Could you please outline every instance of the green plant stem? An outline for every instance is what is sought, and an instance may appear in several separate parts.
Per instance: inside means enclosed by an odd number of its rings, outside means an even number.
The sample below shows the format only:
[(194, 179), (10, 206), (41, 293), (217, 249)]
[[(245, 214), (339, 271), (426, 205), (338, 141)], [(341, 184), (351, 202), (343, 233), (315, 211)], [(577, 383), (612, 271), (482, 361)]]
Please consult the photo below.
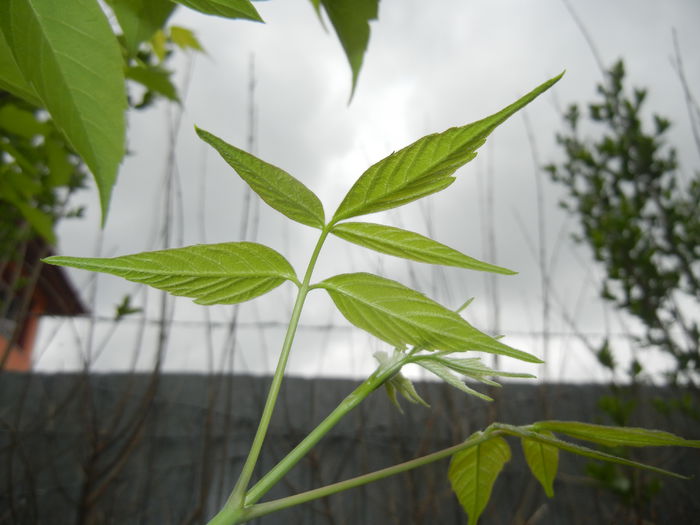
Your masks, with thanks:
[(372, 375), (362, 383), (337, 406), (332, 412), (271, 470), (248, 491), (245, 498), (244, 506), (253, 505), (263, 496), (295, 466), (310, 450), (324, 436), (347, 414), (358, 405), (369, 395), (378, 388), (388, 379), (401, 369), (401, 368), (410, 358), (407, 354), (405, 358), (397, 361), (389, 367), (375, 371)]
[[(315, 247), (308, 265), (304, 279), (299, 288), (283, 345), (260, 421), (249, 453), (238, 480), (225, 505), (224, 510), (229, 509), (229, 515), (232, 509), (240, 509), (243, 505), (245, 494), (252, 476), (264, 442), (281, 386), (290, 352), (306, 296), (310, 289), (310, 280), (322, 246), (329, 232), (329, 228), (324, 228)], [(223, 521), (220, 523), (238, 523), (235, 521)], [(212, 520), (210, 523), (219, 523)]]
[(506, 431), (498, 428), (489, 427), (479, 436), (468, 440), (460, 444), (396, 465), (370, 473), (299, 494), (244, 508), (240, 515), (241, 523), (287, 508), (301, 504), (357, 487), (429, 464), (448, 457), (460, 451), (480, 444)]

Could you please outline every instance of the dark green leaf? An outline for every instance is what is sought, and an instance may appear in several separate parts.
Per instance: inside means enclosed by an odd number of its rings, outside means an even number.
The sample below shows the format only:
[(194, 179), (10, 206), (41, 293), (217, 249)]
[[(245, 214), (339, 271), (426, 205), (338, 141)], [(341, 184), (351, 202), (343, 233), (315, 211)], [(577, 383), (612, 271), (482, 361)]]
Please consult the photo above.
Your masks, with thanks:
[(16, 63), (14, 56), (5, 38), (0, 24), (0, 89), (7, 91), (31, 103), (36, 106), (41, 106), (42, 102), (35, 90), (27, 81)]
[(492, 131), (509, 117), (549, 88), (561, 78), (560, 75), (546, 82), (501, 111), (484, 119), (465, 126), (452, 128), (438, 134), (428, 135), (373, 165), (358, 179), (341, 203), (333, 218), (334, 222), (365, 214), (391, 209), (444, 189), (454, 181), (453, 173), (476, 156), (476, 150), (481, 146)]
[(48, 177), (48, 182), (52, 187), (65, 186), (69, 184), (76, 168), (70, 161), (70, 151), (62, 140), (56, 138), (48, 137), (45, 144), (47, 157)]
[(343, 239), (379, 252), (425, 263), (445, 265), (504, 274), (515, 274), (510, 270), (480, 261), (463, 254), (458, 251), (422, 235), (401, 229), (380, 224), (368, 223), (348, 222), (335, 225), (331, 231), (337, 236)]
[[(22, 216), (33, 229), (50, 244), (55, 244), (55, 235), (53, 231), (53, 217), (37, 207), (29, 204), (33, 201), (32, 197), (41, 191), (41, 185), (25, 172), (14, 172), (0, 169), (0, 201), (8, 202), (18, 210)], [(10, 145), (0, 141), (0, 151), (5, 147)], [(0, 164), (0, 168), (7, 167)]]
[(170, 292), (174, 295), (192, 297), (199, 304), (230, 304), (242, 302), (264, 294), (280, 285), (286, 280), (297, 281), (294, 271), (284, 257), (272, 249), (262, 245), (248, 242), (195, 245), (196, 246), (150, 252), (111, 258), (83, 258), (56, 256), (45, 259), (47, 263), (112, 274)]
[(112, 8), (122, 30), (125, 46), (131, 55), (135, 55), (139, 49), (140, 44), (149, 40), (157, 31), (163, 27), (177, 5), (169, 0), (108, 0), (108, 4)]
[(561, 421), (551, 420), (536, 423), (533, 427), (539, 430), (547, 430), (567, 435), (571, 437), (612, 447), (619, 446), (643, 447), (648, 446), (679, 446), (700, 448), (700, 440), (688, 440), (670, 433), (662, 431), (631, 427), (617, 427), (570, 421)]
[(213, 15), (234, 19), (245, 19), (262, 22), (262, 18), (249, 0), (172, 0), (185, 6), (203, 13)]
[(370, 27), (369, 22), (377, 19), (378, 7), (379, 0), (319, 0), (312, 0), (315, 10), (319, 13), (319, 3), (323, 6), (334, 28), (344, 50), (352, 71), (352, 78), (351, 99), (355, 90), (359, 73), (362, 66), (364, 55), (370, 38)]
[[(525, 438), (521, 438), (521, 442), (524, 454), (528, 465), (533, 475), (540, 483), (545, 491), (546, 495), (550, 498), (554, 496), (553, 484), (557, 474), (559, 457), (559, 449), (551, 445)], [(543, 431), (542, 434), (551, 438), (555, 437), (549, 431)]]
[(8, 104), (0, 108), (0, 128), (6, 131), (24, 138), (30, 139), (35, 136), (46, 133), (46, 125), (42, 122), (38, 121), (36, 117), (32, 112), (21, 109), (12, 104)]
[(530, 362), (542, 362), (534, 356), (512, 348), (480, 332), (456, 313), (447, 309), (424, 295), (397, 282), (367, 273), (338, 274), (314, 286), (326, 289), (341, 313), (352, 323), (394, 346), (401, 349), (409, 345), (425, 349), (460, 351), (474, 350), (504, 355)]
[[(511, 458), (510, 446), (502, 437), (493, 437), (484, 442), (465, 449), (453, 455), (449, 468), (448, 475), (452, 488), (464, 510), (468, 516), (468, 525), (476, 525), (488, 502), (494, 485), (497, 478), (504, 466)], [(468, 441), (482, 437), (482, 433), (478, 432), (470, 437)]]
[(283, 170), (265, 162), (250, 154), (227, 143), (221, 139), (202, 129), (196, 128), (198, 136), (217, 150), (221, 156), (262, 199), (270, 206), (291, 219), (306, 225), (322, 229), (325, 224), (325, 217), (323, 207), (317, 196), (299, 181)]
[(126, 78), (138, 82), (149, 90), (164, 96), (173, 101), (179, 101), (177, 91), (170, 78), (171, 72), (155, 66), (146, 67), (142, 66), (135, 66), (126, 68), (125, 73)]
[(56, 124), (91, 170), (97, 182), (104, 222), (118, 167), (124, 153), (126, 103), (122, 57), (118, 42), (99, 3), (93, 0), (77, 0), (66, 2), (47, 0), (5, 0), (0, 3), (0, 28), (22, 75), (33, 87)]

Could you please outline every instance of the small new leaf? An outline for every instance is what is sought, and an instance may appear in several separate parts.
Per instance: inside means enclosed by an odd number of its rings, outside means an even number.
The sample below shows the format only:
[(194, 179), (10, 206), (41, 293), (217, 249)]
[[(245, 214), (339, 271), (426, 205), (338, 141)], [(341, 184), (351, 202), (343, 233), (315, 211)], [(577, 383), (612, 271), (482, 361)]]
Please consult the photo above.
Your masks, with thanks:
[(465, 126), (452, 128), (440, 133), (429, 135), (394, 153), (370, 167), (356, 182), (349, 191), (337, 210), (333, 218), (333, 223), (353, 217), (394, 208), (444, 189), (455, 181), (454, 172), (476, 156), (476, 151), (495, 128), (557, 82), (562, 74), (544, 83), (506, 108), (484, 119)]
[(608, 426), (572, 421), (563, 421), (551, 420), (536, 423), (532, 426), (539, 431), (546, 430), (566, 435), (578, 439), (591, 442), (610, 447), (621, 446), (639, 447), (654, 446), (680, 446), (696, 448), (700, 448), (700, 440), (688, 440), (668, 432), (656, 430), (632, 427), (622, 427)]
[[(448, 475), (452, 488), (467, 515), (469, 525), (476, 525), (488, 502), (495, 482), (504, 465), (511, 459), (510, 447), (502, 437), (494, 437), (483, 442), (454, 454), (450, 463)], [(481, 438), (483, 434), (477, 431), (467, 441)]]
[(115, 312), (114, 321), (120, 321), (125, 317), (133, 314), (142, 312), (142, 308), (138, 307), (131, 306), (131, 296), (126, 294), (123, 298), (121, 303), (116, 307)]
[(462, 375), (492, 386), (501, 386), (494, 381), (487, 379), (491, 377), (534, 378), (536, 377), (530, 374), (506, 372), (492, 369), (482, 363), (480, 358), (461, 358), (447, 357), (443, 355), (439, 355), (421, 356), (421, 359), (427, 359), (443, 365), (452, 370)]
[(542, 362), (535, 356), (512, 348), (477, 330), (455, 312), (451, 311), (420, 293), (392, 280), (366, 273), (351, 273), (338, 275), (325, 280), (313, 287), (326, 289), (341, 313), (352, 323), (401, 350), (409, 345), (428, 350), (465, 351), (472, 350), (499, 354), (530, 362)]
[(492, 398), (469, 387), (460, 379), (451, 372), (449, 368), (444, 365), (429, 358), (430, 356), (426, 358), (418, 360), (415, 362), (443, 380), (448, 384), (466, 393), (477, 397), (486, 401), (493, 401)]
[(480, 261), (420, 234), (389, 226), (371, 223), (348, 222), (335, 225), (332, 229), (332, 233), (343, 239), (361, 246), (369, 248), (379, 252), (420, 262), (458, 267), (475, 270), (514, 275), (513, 271)]
[(325, 217), (322, 204), (316, 195), (298, 180), (286, 172), (244, 151), (229, 144), (205, 130), (195, 128), (200, 138), (215, 148), (220, 155), (259, 196), (270, 206), (291, 219), (306, 225), (322, 229), (325, 224)]
[[(557, 447), (537, 441), (525, 438), (521, 438), (522, 449), (531, 472), (540, 483), (545, 491), (546, 495), (551, 499), (554, 495), (553, 484), (558, 470), (559, 450)], [(541, 434), (554, 438), (553, 434), (547, 431), (542, 431)]]
[[(420, 404), (430, 409), (430, 405), (422, 399), (415, 389), (414, 384), (399, 371), (386, 381), (384, 385), (388, 396), (399, 412), (403, 414), (403, 410), (397, 398), (397, 393), (399, 393), (411, 403)], [(380, 369), (384, 366), (390, 366), (393, 359), (388, 356), (386, 352), (379, 351), (374, 354), (375, 358), (380, 362)], [(394, 350), (394, 358), (401, 358), (403, 355), (400, 351)]]
[(205, 305), (240, 303), (264, 294), (288, 280), (298, 283), (294, 270), (282, 255), (268, 247), (256, 243), (241, 242), (194, 246), (135, 254), (112, 258), (83, 258), (55, 256), (44, 259), (46, 263), (112, 274), (134, 282), (143, 283), (175, 295), (193, 298), (196, 303)]

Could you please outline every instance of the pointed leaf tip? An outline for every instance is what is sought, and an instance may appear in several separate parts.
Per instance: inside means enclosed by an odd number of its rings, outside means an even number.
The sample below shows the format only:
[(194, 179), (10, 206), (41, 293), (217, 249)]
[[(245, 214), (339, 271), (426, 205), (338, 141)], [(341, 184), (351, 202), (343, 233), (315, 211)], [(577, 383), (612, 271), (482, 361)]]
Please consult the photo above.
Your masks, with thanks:
[(351, 323), (365, 330), (395, 347), (402, 349), (409, 345), (428, 350), (447, 350), (455, 352), (480, 351), (503, 355), (529, 362), (540, 362), (535, 356), (508, 346), (479, 331), (457, 314), (422, 294), (395, 281), (367, 273), (353, 273), (334, 276), (323, 281), (313, 287), (326, 289), (338, 309)]
[[(495, 481), (505, 465), (511, 458), (511, 452), (508, 444), (502, 437), (493, 437), (481, 442), (454, 454), (449, 466), (448, 477), (454, 493), (468, 516), (470, 525), (476, 525), (490, 498)], [(476, 432), (466, 442), (480, 440), (483, 436), (483, 432)]]
[(497, 113), (476, 122), (464, 126), (451, 128), (443, 132), (429, 135), (379, 161), (363, 173), (348, 192), (335, 213), (332, 223), (358, 216), (398, 207), (447, 188), (455, 180), (454, 173), (459, 168), (475, 158), (477, 150), (481, 147), (494, 129), (553, 85), (562, 77), (563, 73), (536, 87), (530, 92)]
[[(553, 484), (557, 474), (559, 458), (559, 449), (552, 445), (540, 442), (522, 437), (521, 442), (522, 448), (528, 465), (532, 474), (540, 483), (548, 497), (552, 498), (554, 494)], [(553, 433), (546, 431), (540, 433), (550, 438), (554, 438)]]

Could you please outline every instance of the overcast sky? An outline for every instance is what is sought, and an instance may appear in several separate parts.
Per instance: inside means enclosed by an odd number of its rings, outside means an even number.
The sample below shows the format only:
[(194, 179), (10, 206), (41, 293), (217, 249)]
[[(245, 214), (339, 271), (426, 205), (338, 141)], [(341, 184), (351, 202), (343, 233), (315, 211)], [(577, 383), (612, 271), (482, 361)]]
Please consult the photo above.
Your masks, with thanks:
[[(368, 219), (421, 232), (470, 255), (514, 269), (519, 275), (496, 277), (497, 296), (486, 273), (432, 268), (369, 252), (336, 239), (328, 241), (314, 279), (349, 271), (373, 271), (412, 286), (452, 308), (476, 296), (465, 317), (482, 331), (507, 334), (506, 342), (549, 359), (547, 370), (503, 360), (499, 366), (563, 380), (603, 379), (589, 353), (576, 342), (566, 318), (574, 318), (578, 330), (597, 335), (623, 330), (616, 319), (596, 298), (598, 271), (585, 250), (574, 250), (567, 236), (576, 226), (556, 208), (560, 192), (534, 165), (560, 159), (553, 135), (562, 128), (559, 110), (572, 102), (589, 102), (602, 75), (585, 38), (562, 0), (518, 1), (382, 1), (354, 98), (349, 106), (350, 71), (336, 37), (322, 28), (308, 0), (256, 2), (266, 24), (223, 20), (179, 9), (171, 22), (193, 29), (208, 52), (190, 61), (181, 55), (173, 64), (185, 98), (174, 160), (179, 190), (168, 247), (240, 240), (246, 185), (192, 132), (195, 123), (237, 146), (248, 147), (250, 62), (255, 62), (255, 154), (299, 178), (320, 197), (329, 216), (357, 177), (371, 164), (424, 135), (484, 118), (566, 68), (565, 79), (494, 133), (476, 159), (458, 172), (458, 181), (441, 194)], [(686, 170), (698, 165), (679, 80), (671, 64), (674, 27), (683, 52), (689, 85), (700, 86), (700, 64), (694, 51), (700, 48), (700, 3), (694, 0), (659, 2), (649, 0), (571, 1), (606, 65), (624, 57), (631, 84), (650, 88), (648, 107), (674, 121), (672, 136)], [(59, 228), (59, 254), (79, 256), (111, 256), (162, 248), (163, 182), (168, 166), (168, 140), (176, 108), (163, 105), (131, 116), (127, 140), (132, 154), (124, 161), (113, 199), (108, 223), (99, 240), (97, 198), (91, 189), (75, 199), (88, 205), (87, 219), (67, 221)], [(284, 331), (281, 326), (292, 307), (294, 287), (286, 283), (266, 297), (240, 305), (238, 331), (232, 346), (226, 334), (233, 307), (203, 308), (184, 298), (174, 301), (174, 323), (165, 360), (166, 370), (206, 371), (223, 365), (238, 372), (266, 373), (273, 368)], [(149, 324), (142, 334), (136, 317), (114, 329), (112, 323), (99, 321), (91, 343), (87, 322), (44, 323), (35, 361), (39, 370), (68, 370), (78, 367), (88, 348), (100, 354), (92, 359), (95, 370), (148, 369), (152, 363), (158, 328)], [(372, 352), (387, 348), (349, 325), (333, 309), (329, 298), (320, 291), (311, 294), (289, 367), (290, 373), (306, 375), (362, 376), (374, 368)], [(318, 231), (290, 222), (263, 203), (253, 210), (247, 239), (265, 243), (282, 253), (302, 274)], [(116, 277), (100, 276), (94, 309), (97, 318), (109, 318), (126, 292), (155, 320), (159, 313), (159, 293), (142, 294), (137, 287)], [(542, 186), (545, 248), (552, 284), (549, 329), (553, 335), (547, 349), (538, 334), (543, 330), (541, 278), (538, 262), (538, 175)], [(90, 274), (69, 272), (90, 302)], [(494, 231), (495, 250), (489, 248), (487, 231)], [(206, 330), (207, 314), (214, 323)], [(492, 207), (485, 195), (492, 191)]]

